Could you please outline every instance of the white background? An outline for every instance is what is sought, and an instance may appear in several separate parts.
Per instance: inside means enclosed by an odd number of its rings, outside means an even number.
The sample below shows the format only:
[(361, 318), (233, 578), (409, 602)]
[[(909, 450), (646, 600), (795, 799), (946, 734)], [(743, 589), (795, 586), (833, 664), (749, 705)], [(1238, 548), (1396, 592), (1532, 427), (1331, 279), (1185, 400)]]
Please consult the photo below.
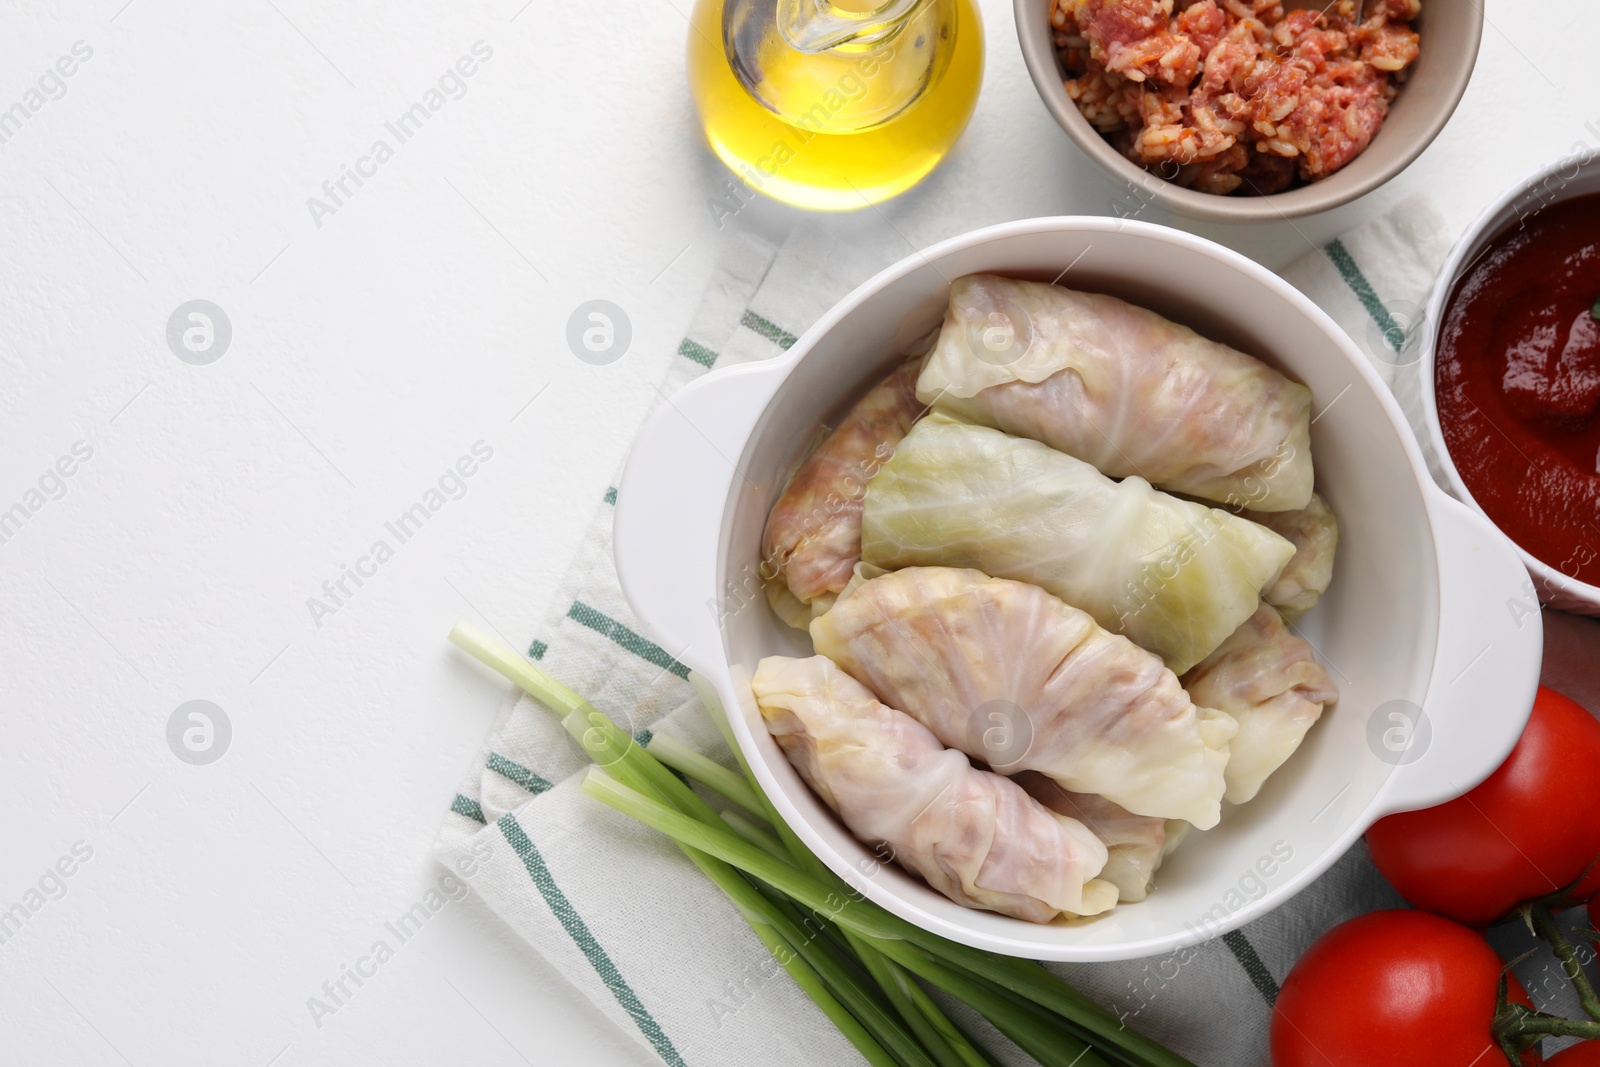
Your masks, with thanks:
[[(314, 3), (309, 0), (113, 0), (25, 5), (9, 0), (0, 16), (0, 110), (16, 102), (79, 40), (94, 53), (0, 152), (0, 512), (18, 502), (77, 440), (94, 453), (0, 550), (0, 910), (21, 900), (78, 840), (94, 853), (0, 950), (0, 1060), (59, 1065), (641, 1062), (644, 1058), (475, 902), (451, 903), (319, 1029), (305, 1005), (437, 879), (429, 842), (505, 691), (442, 641), (455, 617), (485, 621), (526, 647), (594, 505), (610, 483), (724, 240), (706, 203), (726, 175), (700, 144), (681, 68), (688, 0), (611, 3)], [(1583, 0), (1496, 0), (1472, 88), (1442, 138), (1392, 186), (1328, 217), (1251, 229), (1195, 227), (1277, 267), (1416, 190), (1431, 191), (1456, 231), (1516, 177), (1600, 136), (1600, 71), (1592, 57), (1597, 17)], [(919, 189), (882, 210), (835, 219), (841, 239), (870, 243), (886, 262), (975, 225), (1050, 213), (1107, 213), (1115, 191), (1051, 123), (1019, 62), (1009, 3), (985, 0), (988, 70), (974, 123), (948, 163)], [(480, 439), (495, 450), (468, 487), (319, 627), (305, 604)], [(494, 54), (438, 114), (319, 228), (305, 202), (358, 157), (477, 40)], [(564, 343), (567, 315), (593, 297), (621, 304), (634, 326), (631, 353), (607, 368), (580, 363)], [(191, 698), (216, 701), (233, 723), (232, 747), (210, 767), (180, 763), (165, 741), (168, 716)], [(232, 321), (231, 347), (208, 367), (181, 363), (165, 343), (168, 316), (195, 297), (215, 301)], [(748, 208), (730, 224), (781, 236), (794, 216), (768, 203)]]

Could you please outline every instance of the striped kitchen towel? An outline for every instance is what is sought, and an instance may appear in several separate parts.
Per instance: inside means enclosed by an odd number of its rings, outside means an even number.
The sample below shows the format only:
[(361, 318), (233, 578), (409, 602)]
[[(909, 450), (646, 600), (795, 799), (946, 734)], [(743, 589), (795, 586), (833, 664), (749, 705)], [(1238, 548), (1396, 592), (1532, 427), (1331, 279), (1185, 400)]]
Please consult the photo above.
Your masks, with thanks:
[[(724, 898), (666, 839), (589, 800), (577, 790), (576, 774), (586, 763), (549, 713), (513, 692), (446, 817), (437, 845), (438, 859), (469, 882), (516, 933), (561, 971), (624, 1031), (638, 1040), (642, 1052), (676, 1067), (742, 1063), (851, 1064), (861, 1059), (779, 969)], [(1364, 911), (1401, 904), (1358, 846), (1321, 879), (1281, 909), (1239, 931), (1165, 957), (1111, 964), (1060, 966), (1060, 973), (1143, 1030), (1204, 1066), (1249, 1067), (1265, 1063), (1270, 1008), (1293, 961), (1328, 927)], [(668, 734), (733, 765), (704, 711), (695, 703), (685, 667), (633, 620), (616, 581), (610, 540), (615, 489), (607, 490), (549, 617), (525, 648), (528, 656), (626, 727), (647, 747), (657, 734)], [(777, 355), (842, 294), (882, 265), (881, 252), (839, 245), (822, 226), (803, 225), (777, 250), (751, 238), (738, 238), (723, 260), (661, 386), (666, 393), (712, 367)], [(1409, 414), (1417, 418), (1416, 338), (1431, 281), (1448, 248), (1445, 227), (1426, 202), (1414, 201), (1306, 255), (1285, 273), (1345, 327), (1399, 395)], [(1563, 984), (1528, 985), (1555, 997)]]

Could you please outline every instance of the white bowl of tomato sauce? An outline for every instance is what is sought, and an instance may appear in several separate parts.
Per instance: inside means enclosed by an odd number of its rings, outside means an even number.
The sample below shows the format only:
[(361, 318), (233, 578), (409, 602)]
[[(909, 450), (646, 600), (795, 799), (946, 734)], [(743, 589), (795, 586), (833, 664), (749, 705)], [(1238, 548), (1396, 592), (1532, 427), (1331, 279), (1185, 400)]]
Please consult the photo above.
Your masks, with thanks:
[(1425, 416), (1451, 492), (1478, 509), (1516, 543), (1542, 600), (1564, 610), (1600, 616), (1600, 153), (1587, 149), (1555, 162), (1506, 192), (1480, 216), (1451, 252), (1432, 294), (1422, 366)]

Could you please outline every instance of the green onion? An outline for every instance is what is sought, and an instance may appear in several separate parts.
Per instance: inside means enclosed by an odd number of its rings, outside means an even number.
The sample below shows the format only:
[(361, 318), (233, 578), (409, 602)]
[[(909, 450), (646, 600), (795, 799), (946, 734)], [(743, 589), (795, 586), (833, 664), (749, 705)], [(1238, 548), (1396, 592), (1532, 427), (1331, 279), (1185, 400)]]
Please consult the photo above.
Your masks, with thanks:
[(650, 753), (663, 764), (712, 789), (731, 802), (753, 815), (764, 816), (765, 810), (764, 804), (747, 779), (668, 735), (658, 735), (650, 743)]
[[(743, 777), (666, 736), (655, 738), (647, 750), (583, 698), (468, 623), (457, 623), (450, 640), (524, 689), (559, 715), (563, 726), (597, 765), (586, 774), (582, 789), (613, 808), (668, 835), (732, 902), (778, 962), (873, 1067), (997, 1067), (997, 1061), (949, 1019), (915, 978), (964, 1001), (1044, 1067), (1194, 1067), (1185, 1059), (1129, 1029), (1099, 1006), (1037, 964), (970, 948), (929, 933), (870, 903), (810, 852), (776, 812), (732, 738), (719, 701), (702, 678), (689, 676), (743, 771)], [(698, 782), (738, 806), (719, 814), (674, 771)]]
[[(685, 854), (725, 893), (773, 957), (872, 1067), (907, 1067), (901, 1059), (891, 1054), (830, 990), (829, 982), (802, 956), (799, 943), (806, 939), (777, 907), (735, 869), (700, 852), (680, 845)], [(638, 745), (607, 719), (602, 723), (590, 723), (587, 705), (579, 696), (491, 639), (487, 634), (468, 623), (458, 622), (449, 635), (451, 641), (517, 684), (562, 716), (563, 725), (592, 756), (597, 748), (607, 764), (624, 768), (620, 771), (660, 797), (647, 780), (649, 772), (640, 773), (642, 761), (625, 762), (627, 752)], [(652, 759), (668, 780), (678, 787), (683, 784)]]
[[(760, 789), (742, 750), (737, 743), (715, 690), (700, 675), (690, 674), (690, 681), (746, 776), (766, 807), (771, 824), (804, 869), (842, 893), (853, 892), (803, 844), (771, 806), (769, 798)], [(1055, 982), (1069, 994), (1077, 995), (1087, 1008), (1102, 1015), (1106, 1023), (1129, 1037), (1128, 1048), (1110, 1042), (1108, 1050), (1122, 1062), (1138, 1067), (1146, 1063), (1187, 1063), (1163, 1047), (1123, 1028), (1120, 1019), (1113, 1019), (1095, 1004), (1036, 965), (1008, 957), (995, 957), (979, 952), (983, 955), (1001, 961), (1002, 966), (1019, 966), (1024, 969), (1023, 978), (1033, 977), (1028, 971), (1036, 972)], [(1070, 1037), (1085, 1039), (1094, 1036), (1090, 1029), (1051, 1012), (1014, 992), (1003, 984), (994, 986), (996, 992), (1020, 1002), (1037, 1016), (1058, 1029), (1066, 1029)], [(1146, 1058), (1152, 1050), (1172, 1058), (1166, 1061)], [(986, 982), (981, 976), (968, 972), (970, 977)]]
[(741, 838), (777, 858), (789, 859), (790, 855), (780, 840), (763, 825), (744, 813), (735, 809), (730, 809), (723, 812), (721, 817)]
[[(941, 1062), (942, 1067), (995, 1067), (994, 1062), (956, 1026), (919, 985), (912, 981), (903, 969), (884, 956), (881, 947), (874, 940), (846, 933), (855, 952), (882, 987), (894, 998), (896, 990), (905, 990), (905, 1000), (896, 1005), (907, 1022)], [(691, 674), (690, 680), (707, 711), (739, 765), (768, 822), (775, 829), (788, 854), (816, 877), (836, 881), (836, 877), (799, 839), (779, 815), (756, 780), (740, 747), (736, 744), (719, 698), (699, 675)], [(746, 833), (735, 812), (728, 812), (722, 817), (745, 839), (763, 847), (765, 842)]]
[[(901, 1020), (890, 1013), (838, 957), (829, 954), (816, 938), (805, 933), (805, 920), (790, 914), (790, 905), (776, 905), (784, 916), (774, 923), (785, 941), (815, 970), (840, 1002), (902, 1067), (938, 1067)], [(604, 715), (586, 704), (563, 717), (563, 726), (598, 764), (637, 789), (640, 782), (648, 786), (637, 794), (648, 797), (652, 793), (689, 819), (717, 820), (711, 808)], [(697, 850), (679, 841), (693, 859)]]
[(1040, 1023), (1031, 1013), (996, 992), (990, 987), (938, 962), (929, 954), (902, 942), (893, 945), (889, 950), (897, 962), (980, 1012), (1007, 1037), (1046, 1067), (1108, 1067), (1105, 1060), (1081, 1040)]
[[(840, 891), (743, 841), (723, 824), (714, 826), (686, 817), (628, 788), (597, 768), (590, 768), (582, 783), (583, 792), (689, 846), (714, 856), (770, 884), (803, 906), (822, 913), (836, 924), (868, 937), (907, 942), (1020, 995), (1083, 1027), (1102, 1041), (1141, 1056), (1152, 1067), (1193, 1067), (1188, 1061), (1138, 1033), (1123, 1028), (1118, 1020), (1037, 964), (985, 952), (943, 939), (869, 903), (852, 890)], [(898, 953), (898, 947), (884, 947), (885, 954), (916, 972)]]
[(1600, 296), (1597, 296), (1591, 306), (1590, 313), (1592, 318), (1596, 320), (1600, 320)]

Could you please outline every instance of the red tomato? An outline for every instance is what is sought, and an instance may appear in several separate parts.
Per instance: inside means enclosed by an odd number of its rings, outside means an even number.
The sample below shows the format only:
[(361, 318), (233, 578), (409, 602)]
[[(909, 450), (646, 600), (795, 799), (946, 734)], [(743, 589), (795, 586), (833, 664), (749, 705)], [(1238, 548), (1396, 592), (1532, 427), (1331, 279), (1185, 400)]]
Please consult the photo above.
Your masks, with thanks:
[(1575, 702), (1541, 685), (1526, 730), (1502, 766), (1484, 782), (1461, 797), (1429, 809), (1388, 816), (1366, 833), (1373, 859), (1386, 878), (1412, 904), (1469, 925), (1484, 926), (1510, 913), (1520, 902), (1553, 893), (1584, 877), (1573, 898), (1587, 901), (1600, 887), (1600, 772), (1600, 722)]
[(1579, 1043), (1545, 1060), (1546, 1067), (1600, 1067), (1600, 1041), (1591, 1040)]
[[(1479, 933), (1434, 915), (1419, 911), (1393, 910), (1365, 914), (1338, 926), (1318, 940), (1297, 963), (1283, 985), (1272, 1016), (1270, 1039), (1272, 1067), (1461, 1067), (1505, 1062), (1490, 1033), (1503, 962)], [(1508, 993), (1514, 1001), (1533, 1006), (1514, 976)], [(1523, 1064), (1540, 1064), (1536, 1049), (1523, 1054)]]

